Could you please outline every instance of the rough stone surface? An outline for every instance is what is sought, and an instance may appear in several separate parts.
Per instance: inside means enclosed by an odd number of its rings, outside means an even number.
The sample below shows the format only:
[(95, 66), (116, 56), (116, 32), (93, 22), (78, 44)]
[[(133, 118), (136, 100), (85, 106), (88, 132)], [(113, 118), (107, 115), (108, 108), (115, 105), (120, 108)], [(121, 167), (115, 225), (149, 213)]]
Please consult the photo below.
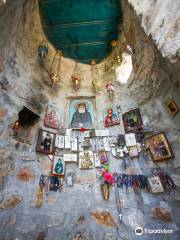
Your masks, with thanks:
[[(158, 11), (167, 16), (164, 18), (166, 22), (168, 18), (165, 11), (161, 12), (160, 4), (152, 3), (153, 1), (148, 1), (144, 0), (141, 5), (141, 1), (132, 0), (131, 3), (134, 6), (130, 8), (126, 1), (123, 1), (123, 5), (125, 13), (122, 30), (121, 41), (122, 45), (127, 42), (133, 47), (134, 53), (132, 57), (133, 67), (133, 71), (128, 82), (130, 92), (137, 102), (141, 104), (148, 101), (148, 100), (158, 96), (163, 95), (163, 101), (166, 102), (167, 100), (167, 94), (171, 94), (171, 89), (169, 89), (174, 87), (174, 93), (179, 94), (179, 72), (180, 62), (179, 57), (176, 57), (175, 63), (173, 64), (168, 60), (162, 56), (162, 51), (158, 51), (157, 46), (153, 41), (151, 34), (147, 36), (147, 35), (138, 24), (142, 22), (141, 21), (133, 10), (133, 7), (139, 10), (143, 7), (146, 11), (150, 5), (146, 2), (151, 2), (151, 8), (152, 11), (159, 7)], [(177, 44), (174, 45), (173, 41), (170, 43), (175, 46), (174, 50), (176, 55), (178, 48), (180, 44), (178, 38), (174, 37), (177, 39)], [(146, 12), (142, 12), (142, 19), (146, 18), (146, 14), (151, 14), (151, 10)], [(167, 10), (169, 15), (171, 15), (171, 18), (174, 17), (173, 13)], [(163, 1), (164, 5), (171, 1)], [(177, 4), (176, 0), (173, 4)], [(158, 18), (158, 12), (154, 12), (156, 13)], [(166, 24), (164, 26), (166, 29)], [(172, 55), (168, 57), (173, 57)], [(155, 113), (156, 115), (159, 111)], [(153, 115), (153, 116), (155, 120), (155, 116)]]
[(171, 222), (172, 220), (170, 213), (165, 209), (164, 208), (156, 207), (157, 208), (153, 208), (151, 209), (152, 215), (154, 218), (161, 220), (165, 222)]
[(5, 179), (8, 175), (12, 175), (13, 171), (13, 165), (12, 160), (11, 156), (12, 158), (12, 153), (10, 149), (8, 147), (7, 142), (1, 142), (0, 140), (0, 186), (3, 186), (4, 185), (4, 181)]
[[(75, 62), (69, 59), (62, 58), (61, 65), (61, 71), (62, 81), (59, 88), (52, 89), (48, 75), (38, 63), (37, 49), (39, 44), (46, 39), (42, 32), (36, 0), (10, 0), (0, 8), (0, 58), (3, 62), (3, 66), (0, 71), (0, 105), (6, 112), (1, 113), (2, 125), (0, 121), (0, 180), (3, 184), (0, 193), (0, 239), (38, 240), (42, 239), (49, 240), (72, 240), (73, 238), (90, 240), (119, 239), (130, 239), (137, 240), (141, 238), (135, 235), (135, 228), (140, 226), (150, 229), (165, 228), (174, 230), (174, 235), (153, 235), (155, 240), (165, 239), (170, 240), (175, 240), (179, 239), (180, 216), (179, 215), (180, 199), (178, 179), (180, 166), (180, 128), (179, 124), (180, 118), (180, 112), (173, 119), (167, 111), (165, 103), (166, 99), (174, 99), (180, 107), (178, 80), (178, 69), (179, 59), (174, 56), (177, 51), (178, 40), (176, 33), (171, 41), (166, 41), (165, 36), (169, 32), (174, 34), (169, 24), (166, 32), (165, 29), (168, 19), (172, 15), (176, 16), (171, 24), (176, 21), (178, 15), (175, 14), (174, 5), (178, 2), (173, 0), (173, 11), (163, 10), (169, 0), (165, 1), (160, 8), (162, 1), (141, 1), (142, 5), (135, 6), (138, 1), (128, 1), (135, 4), (131, 7), (124, 0), (124, 17), (119, 49), (121, 54), (125, 44), (131, 44), (134, 52), (132, 58), (133, 70), (127, 85), (116, 81), (115, 71), (116, 65), (113, 55), (97, 66), (95, 80), (97, 80), (97, 93), (92, 86), (92, 77), (91, 66), (79, 64), (84, 79), (81, 83), (80, 89), (76, 91), (72, 88), (71, 77)], [(123, 223), (119, 223), (119, 219), (116, 207), (114, 187), (111, 188), (109, 201), (104, 201), (101, 194), (97, 169), (81, 171), (75, 164), (67, 164), (65, 173), (72, 172), (77, 176), (73, 188), (66, 187), (65, 179), (62, 192), (51, 192), (47, 195), (43, 193), (43, 204), (41, 208), (35, 208), (35, 195), (41, 174), (49, 174), (51, 167), (51, 160), (45, 155), (36, 153), (36, 145), (38, 134), (38, 129), (34, 131), (30, 144), (19, 142), (11, 136), (12, 126), (18, 118), (18, 112), (25, 106), (38, 113), (40, 117), (38, 128), (43, 128), (52, 131), (56, 131), (45, 127), (43, 121), (48, 101), (52, 102), (60, 113), (62, 128), (68, 128), (68, 123), (70, 96), (95, 96), (97, 128), (104, 129), (102, 110), (104, 106), (113, 104), (121, 106), (121, 125), (110, 128), (112, 135), (124, 134), (122, 114), (139, 106), (145, 127), (152, 129), (154, 133), (161, 131), (165, 132), (172, 147), (175, 157), (171, 161), (154, 163), (148, 152), (140, 155), (139, 159), (131, 160), (131, 170), (135, 170), (137, 174), (152, 175), (154, 170), (161, 167), (171, 175), (177, 184), (178, 190), (167, 196), (163, 194), (157, 195), (141, 192), (144, 204), (143, 209), (138, 207), (134, 193), (130, 190), (128, 195), (124, 189), (119, 191), (122, 204)], [(151, 26), (145, 20), (146, 16), (150, 14), (149, 10), (156, 9), (162, 15), (166, 14), (162, 29), (165, 35), (157, 32), (151, 37), (155, 25)], [(102, 212), (105, 211), (110, 212), (119, 230), (98, 223), (91, 217), (91, 212)], [(160, 205), (172, 214), (172, 222), (159, 221), (151, 216), (150, 209)], [(16, 177), (20, 169), (31, 169), (34, 178), (27, 182), (20, 181)], [(124, 172), (122, 161), (114, 158), (110, 153), (109, 158), (112, 172)], [(115, 84), (115, 96), (112, 101), (108, 98), (105, 87), (111, 79)], [(49, 69), (55, 52), (54, 48), (48, 42), (49, 52), (45, 67)], [(142, 240), (152, 240), (152, 235), (143, 234)], [(156, 39), (162, 35), (162, 42), (159, 38), (157, 46)], [(142, 7), (146, 9), (141, 18)], [(167, 200), (167, 205), (161, 202)], [(162, 54), (170, 59), (163, 58)], [(144, 31), (141, 27), (142, 20)], [(7, 192), (11, 194), (7, 198)]]
[(2, 202), (0, 202), (0, 208), (3, 209), (7, 209), (16, 207), (22, 200), (21, 196), (20, 196), (16, 194), (17, 195), (11, 194), (13, 195), (9, 195), (4, 198)]
[(109, 227), (115, 227), (117, 226), (111, 214), (112, 213), (106, 212), (93, 212), (95, 213), (91, 213), (92, 218), (94, 218), (97, 224), (101, 224)]
[(6, 229), (8, 229), (12, 226), (16, 224), (16, 214), (11, 215), (8, 219), (6, 219), (4, 220), (2, 224), (2, 226)]
[(18, 179), (21, 181), (27, 182), (32, 180), (34, 177), (34, 176), (31, 169), (27, 167), (22, 167), (24, 168), (20, 168), (16, 176), (17, 176), (17, 180)]
[(163, 57), (167, 57), (170, 58), (175, 57), (179, 54), (180, 38), (180, 12), (176, 10), (180, 8), (180, 2), (177, 0), (172, 1), (170, 0), (162, 1), (164, 0), (153, 1), (155, 0), (128, 0), (131, 4), (135, 10), (137, 15), (140, 17), (141, 24), (147, 35), (151, 35), (156, 44), (158, 48), (162, 53)]

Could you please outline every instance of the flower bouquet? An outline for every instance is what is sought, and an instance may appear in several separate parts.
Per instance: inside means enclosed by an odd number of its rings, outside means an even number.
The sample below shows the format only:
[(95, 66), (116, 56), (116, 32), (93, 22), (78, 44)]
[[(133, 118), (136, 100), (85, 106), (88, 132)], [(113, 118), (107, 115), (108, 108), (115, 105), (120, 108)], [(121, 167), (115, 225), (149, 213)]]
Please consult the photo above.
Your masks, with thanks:
[(104, 200), (108, 200), (109, 198), (109, 190), (110, 186), (114, 184), (115, 183), (115, 179), (112, 173), (111, 172), (110, 173), (108, 169), (104, 169), (102, 172), (102, 176), (103, 182), (101, 185), (101, 189)]

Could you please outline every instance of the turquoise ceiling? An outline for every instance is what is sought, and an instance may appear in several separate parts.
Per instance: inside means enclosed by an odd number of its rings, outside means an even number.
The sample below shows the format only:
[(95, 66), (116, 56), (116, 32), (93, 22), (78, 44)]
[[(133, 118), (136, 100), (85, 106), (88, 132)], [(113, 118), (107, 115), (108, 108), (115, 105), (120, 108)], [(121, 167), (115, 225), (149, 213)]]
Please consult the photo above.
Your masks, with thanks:
[(120, 22), (122, 17), (120, 4), (120, 0), (39, 0), (39, 7), (43, 29), (48, 39), (54, 46), (62, 51), (64, 56), (77, 60), (84, 63), (90, 63), (91, 60), (96, 60), (98, 63), (104, 59), (110, 53), (111, 49), (110, 42), (118, 37), (118, 25)]

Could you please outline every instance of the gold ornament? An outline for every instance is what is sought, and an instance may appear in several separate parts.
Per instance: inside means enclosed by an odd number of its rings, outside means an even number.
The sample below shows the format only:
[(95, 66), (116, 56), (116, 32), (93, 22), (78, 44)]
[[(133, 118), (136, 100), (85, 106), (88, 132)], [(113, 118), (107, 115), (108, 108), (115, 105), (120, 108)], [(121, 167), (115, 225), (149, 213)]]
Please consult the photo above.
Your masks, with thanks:
[(112, 40), (111, 43), (111, 47), (114, 48), (117, 46), (117, 41), (116, 40)]
[(76, 90), (78, 89), (80, 84), (81, 80), (83, 80), (82, 74), (79, 67), (78, 66), (78, 62), (76, 62), (73, 72), (71, 78), (74, 86)]
[(57, 83), (59, 83), (61, 81), (60, 70), (60, 65), (62, 53), (60, 50), (57, 50), (55, 54), (53, 59), (52, 64), (49, 71), (49, 77), (52, 83), (53, 88)]

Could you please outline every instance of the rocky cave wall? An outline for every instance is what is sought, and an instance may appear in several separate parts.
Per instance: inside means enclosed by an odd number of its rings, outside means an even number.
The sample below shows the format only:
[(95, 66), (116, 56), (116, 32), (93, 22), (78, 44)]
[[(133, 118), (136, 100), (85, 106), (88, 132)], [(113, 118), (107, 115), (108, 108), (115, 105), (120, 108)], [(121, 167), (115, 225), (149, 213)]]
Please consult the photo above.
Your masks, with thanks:
[[(170, 90), (178, 95), (179, 93), (179, 72), (180, 62), (178, 52), (179, 54), (179, 15), (178, 11), (175, 11), (175, 5), (178, 8), (179, 3), (175, 4), (176, 0), (171, 7), (171, 11), (162, 11), (162, 8), (170, 9), (168, 7), (169, 1), (164, 1), (163, 5), (161, 1), (135, 1), (131, 0), (129, 5), (127, 1), (123, 1), (124, 13), (124, 17), (123, 26), (121, 30), (123, 35), (123, 40), (131, 45), (134, 50), (134, 54), (132, 58), (133, 62), (133, 72), (129, 80), (129, 86), (131, 93), (139, 103), (147, 102), (148, 100), (161, 95), (165, 95)], [(160, 26), (158, 25), (162, 20), (164, 25)], [(161, 38), (158, 36), (161, 35)]]
[[(91, 67), (80, 63), (80, 66), (84, 79), (78, 92), (72, 88), (71, 80), (71, 76), (75, 63), (73, 60), (62, 58), (61, 67), (61, 71), (62, 81), (59, 89), (53, 89), (49, 84), (48, 74), (41, 68), (38, 62), (37, 50), (38, 46), (45, 37), (42, 31), (39, 17), (37, 0), (19, 0), (9, 1), (0, 8), (0, 28), (1, 32), (0, 43), (0, 154), (1, 161), (0, 170), (0, 176), (1, 186), (3, 190), (0, 195), (1, 202), (7, 194), (16, 194), (13, 199), (15, 205), (22, 201), (22, 206), (18, 208), (16, 217), (4, 213), (5, 219), (12, 219), (18, 218), (14, 222), (19, 221), (19, 224), (14, 231), (21, 232), (20, 228), (24, 228), (23, 234), (36, 230), (32, 220), (27, 225), (23, 225), (23, 219), (28, 219), (32, 210), (33, 217), (40, 213), (32, 209), (34, 199), (35, 191), (41, 173), (49, 174), (49, 161), (48, 157), (36, 154), (35, 150), (38, 132), (38, 128), (44, 128), (43, 121), (48, 101), (54, 103), (61, 114), (61, 124), (62, 128), (68, 127), (68, 117), (69, 97), (74, 96), (96, 96), (96, 106), (97, 128), (103, 128), (102, 106), (111, 103), (106, 94), (105, 89), (106, 82), (115, 79), (115, 71), (114, 61), (111, 56), (102, 63), (98, 65), (99, 73), (97, 76), (98, 92), (95, 94), (92, 84)], [(123, 113), (139, 105), (145, 126), (153, 128), (156, 131), (165, 131), (172, 145), (173, 150), (175, 154), (175, 159), (171, 162), (163, 165), (174, 175), (177, 181), (178, 168), (180, 167), (179, 153), (179, 125), (180, 117), (179, 113), (173, 120), (167, 112), (164, 104), (167, 98), (174, 98), (180, 106), (180, 101), (178, 96), (179, 90), (178, 79), (179, 81), (178, 69), (179, 65), (178, 52), (179, 43), (176, 34), (176, 30), (178, 15), (172, 19), (169, 15), (174, 14), (175, 10), (167, 14), (160, 32), (155, 30), (161, 19), (163, 7), (167, 6), (168, 1), (161, 5), (162, 1), (141, 1), (131, 1), (123, 1), (124, 15), (123, 27), (121, 29), (121, 38), (119, 48), (122, 49), (125, 44), (132, 44), (134, 53), (132, 57), (133, 63), (133, 71), (127, 85), (123, 85), (116, 81), (115, 82), (116, 95), (114, 101), (114, 105), (120, 105)], [(19, 112), (25, 106), (29, 108), (40, 115), (40, 120), (35, 130), (31, 144), (19, 143), (10, 136), (13, 123), (17, 120)], [(28, 186), (20, 184), (16, 177), (21, 167), (26, 167), (32, 170), (32, 181)], [(49, 42), (49, 52), (46, 64), (46, 68), (51, 64), (55, 51)], [(114, 132), (123, 132), (122, 121), (119, 129), (113, 129)], [(51, 218), (52, 222), (48, 225), (56, 226), (55, 219)], [(140, 216), (133, 212), (134, 216), (130, 215), (133, 220)], [(54, 200), (49, 199), (50, 208)], [(156, 20), (152, 15), (152, 11), (157, 16)], [(174, 1), (175, 6), (178, 6), (178, 1)], [(12, 191), (12, 183), (16, 185)], [(180, 199), (180, 196), (175, 196), (176, 200)], [(100, 196), (95, 197), (100, 201)], [(159, 38), (159, 34), (164, 37)], [(21, 218), (20, 212), (23, 213)], [(50, 210), (47, 206), (46, 210)], [(43, 218), (43, 211), (41, 215)], [(111, 204), (113, 206), (113, 200)]]

